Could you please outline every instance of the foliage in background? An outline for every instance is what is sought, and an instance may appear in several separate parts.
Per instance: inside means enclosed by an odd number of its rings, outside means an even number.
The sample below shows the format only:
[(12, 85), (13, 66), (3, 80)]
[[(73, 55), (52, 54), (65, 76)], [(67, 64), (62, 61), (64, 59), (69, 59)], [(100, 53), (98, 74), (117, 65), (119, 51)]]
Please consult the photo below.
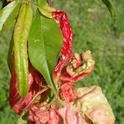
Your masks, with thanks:
[[(107, 9), (105, 5), (101, 4), (102, 0), (58, 0), (54, 0), (53, 4), (59, 8), (63, 10), (67, 11), (71, 24), (74, 34), (74, 41), (73, 46), (75, 51), (80, 52), (83, 50), (90, 49), (92, 52), (94, 56), (96, 63), (96, 68), (94, 72), (89, 76), (82, 81), (78, 82), (77, 81), (77, 86), (81, 85), (85, 86), (89, 86), (93, 84), (96, 84), (102, 86), (103, 90), (111, 104), (114, 112), (117, 119), (116, 123), (119, 124), (124, 124), (124, 106), (123, 102), (124, 96), (124, 77), (123, 79), (124, 71), (124, 16), (124, 10), (123, 5), (124, 7), (124, 1), (122, 0), (114, 0), (114, 5), (116, 5), (117, 13), (116, 31), (115, 29), (114, 31), (111, 25), (112, 23), (110, 16), (110, 14)], [(7, 52), (9, 44), (7, 39), (9, 38), (9, 35), (11, 35), (9, 29), (8, 31), (8, 35), (0, 34), (0, 70), (0, 124), (16, 124), (17, 117), (16, 116), (8, 106), (8, 90), (9, 86), (8, 83), (10, 77), (7, 65)]]

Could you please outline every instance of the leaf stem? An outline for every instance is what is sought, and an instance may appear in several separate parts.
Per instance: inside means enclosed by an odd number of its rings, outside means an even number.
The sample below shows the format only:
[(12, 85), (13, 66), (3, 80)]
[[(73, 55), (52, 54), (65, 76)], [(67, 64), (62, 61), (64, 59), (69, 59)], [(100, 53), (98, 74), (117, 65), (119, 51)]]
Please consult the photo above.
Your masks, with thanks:
[(31, 105), (36, 98), (37, 97), (44, 92), (50, 88), (46, 87), (45, 88), (37, 93), (29, 103), (24, 109), (25, 110)]

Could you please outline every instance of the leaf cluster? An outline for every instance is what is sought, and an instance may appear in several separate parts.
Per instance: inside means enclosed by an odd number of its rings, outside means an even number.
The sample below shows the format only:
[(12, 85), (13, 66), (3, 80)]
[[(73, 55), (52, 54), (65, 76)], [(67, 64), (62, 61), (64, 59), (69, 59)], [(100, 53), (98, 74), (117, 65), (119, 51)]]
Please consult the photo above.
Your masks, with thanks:
[[(1, 8), (0, 13), (0, 31), (2, 32), (6, 32), (10, 27), (15, 30), (14, 31), (14, 39), (12, 34), (12, 36), (10, 45), (9, 56), (10, 54), (8, 61), (10, 69), (10, 71), (13, 63), (18, 66), (15, 68), (18, 77), (17, 77), (19, 85), (19, 94), (24, 96), (27, 88), (27, 80), (26, 80), (24, 75), (27, 73), (24, 68), (23, 65), (20, 65), (21, 59), (25, 59), (26, 58), (22, 58), (25, 55), (18, 54), (19, 51), (22, 53), (25, 49), (19, 50), (18, 50), (22, 43), (24, 38), (21, 38), (28, 36), (28, 43), (27, 45), (26, 43), (24, 48), (28, 47), (27, 54), (29, 55), (27, 61), (29, 60), (36, 70), (38, 70), (43, 76), (46, 81), (48, 85), (53, 91), (54, 92), (56, 92), (56, 88), (53, 82), (52, 74), (57, 63), (57, 61), (62, 44), (62, 34), (60, 29), (58, 25), (54, 19), (52, 17), (52, 11), (55, 9), (50, 8), (47, 3), (47, 0), (30, 1), (30, 3), (28, 0), (26, 1), (15, 0), (7, 4), (5, 7)], [(25, 29), (28, 24), (23, 23), (23, 19), (19, 18), (22, 13), (20, 9), (23, 4), (30, 4), (33, 12), (33, 19), (29, 32), (25, 31)], [(18, 29), (18, 26), (22, 26), (24, 28), (20, 28), (22, 33), (17, 33)], [(22, 68), (20, 74), (18, 74), (19, 71), (18, 67)], [(16, 62), (12, 62), (13, 60), (11, 60), (13, 54), (14, 54), (14, 61)], [(21, 25), (13, 26), (12, 28), (12, 25), (16, 25), (18, 23), (22, 23)], [(23, 56), (21, 57), (20, 58), (20, 60), (16, 59), (20, 56)], [(20, 35), (24, 32), (23, 36)], [(16, 43), (16, 42), (20, 42), (21, 43)], [(17, 45), (20, 44), (20, 46)], [(12, 52), (15, 51), (14, 53)], [(22, 79), (21, 77), (22, 74)], [(21, 79), (22, 81), (19, 80)]]

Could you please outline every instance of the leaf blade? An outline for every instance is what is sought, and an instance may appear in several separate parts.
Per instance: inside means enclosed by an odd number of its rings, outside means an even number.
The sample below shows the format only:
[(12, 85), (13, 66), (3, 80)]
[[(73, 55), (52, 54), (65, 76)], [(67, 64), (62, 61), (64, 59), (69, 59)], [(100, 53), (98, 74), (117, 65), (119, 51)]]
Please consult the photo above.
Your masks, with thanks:
[(102, 1), (106, 6), (109, 11), (110, 14), (113, 20), (114, 23), (116, 19), (116, 15), (115, 8), (111, 0), (102, 0)]
[(28, 123), (25, 119), (24, 121), (21, 117), (18, 119), (18, 124), (27, 124)]
[[(47, 83), (54, 91), (54, 93), (56, 89), (53, 82), (52, 77), (53, 72), (55, 67), (55, 65), (57, 61), (57, 57), (61, 48), (62, 44), (62, 35), (60, 30), (58, 26), (54, 20), (53, 19), (49, 19), (42, 16), (38, 13), (37, 14), (33, 24), (32, 25), (31, 31), (29, 37), (29, 48), (28, 46), (29, 54), (29, 58), (33, 66), (42, 74), (45, 79)], [(54, 27), (54, 31), (53, 29)]]
[(15, 1), (14, 1), (10, 3), (2, 9), (0, 11), (0, 31), (1, 31), (4, 25), (4, 23), (6, 23), (7, 19), (9, 23), (9, 20), (8, 20), (14, 10), (18, 5), (19, 3)]
[(40, 7), (46, 5), (47, 4), (47, 0), (38, 0), (38, 4)]

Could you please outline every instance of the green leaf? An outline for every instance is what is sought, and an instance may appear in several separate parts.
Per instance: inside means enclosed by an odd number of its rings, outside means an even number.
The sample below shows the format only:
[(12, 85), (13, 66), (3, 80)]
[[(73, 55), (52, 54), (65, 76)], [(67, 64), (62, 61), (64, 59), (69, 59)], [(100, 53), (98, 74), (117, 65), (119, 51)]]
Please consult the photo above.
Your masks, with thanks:
[(38, 4), (40, 7), (46, 5), (47, 4), (47, 0), (38, 0)]
[(15, 1), (14, 1), (10, 3), (2, 9), (0, 11), (0, 32), (3, 28), (4, 26), (5, 28), (5, 29), (11, 25), (16, 17), (17, 17), (18, 12), (19, 8), (19, 3)]
[(1, 0), (0, 1), (0, 9), (1, 9), (3, 4)]
[(22, 119), (21, 116), (18, 120), (18, 124), (27, 124), (27, 121)]
[(13, 46), (14, 56), (14, 60), (15, 72), (17, 77), (18, 85), (18, 92), (21, 97), (25, 97), (23, 96), (27, 95), (28, 91), (28, 61), (27, 44), (29, 34), (31, 25), (32, 25), (32, 15), (33, 17), (32, 8), (30, 5), (31, 4), (24, 4), (26, 3), (22, 4), (21, 8), (20, 9), (18, 18), (14, 29), (13, 38), (14, 48)]
[(37, 12), (37, 13), (32, 25), (29, 37), (29, 44), (28, 42), (29, 48), (29, 58), (33, 66), (42, 74), (46, 81), (49, 86), (50, 86), (55, 93), (55, 89), (56, 90), (52, 79), (52, 75), (55, 68), (56, 62), (57, 64), (57, 59), (61, 48), (62, 46), (62, 34), (60, 28), (59, 28), (57, 23), (53, 19), (49, 19), (41, 15)]
[[(8, 30), (4, 31), (1, 31), (0, 34), (0, 47), (1, 51), (0, 54), (0, 58), (1, 72), (5, 72), (3, 74), (2, 76), (0, 72), (0, 79), (6, 79), (10, 78), (10, 75), (6, 74), (8, 73), (7, 65), (6, 64), (8, 63), (6, 63), (8, 48), (9, 50), (9, 45), (12, 38), (12, 34), (14, 27), (15, 26), (11, 26)], [(3, 71), (2, 70), (3, 68)]]
[(12, 38), (9, 44), (9, 48), (8, 53), (7, 61), (10, 72), (12, 71), (12, 67), (13, 59), (12, 61), (13, 55), (13, 38)]
[(102, 0), (104, 4), (105, 4), (109, 11), (113, 20), (114, 23), (116, 19), (116, 15), (115, 8), (111, 0)]
[(43, 6), (38, 8), (40, 13), (45, 16), (49, 18), (54, 18), (52, 16), (52, 12), (55, 11), (56, 11), (56, 9), (51, 7), (47, 5), (45, 6)]

